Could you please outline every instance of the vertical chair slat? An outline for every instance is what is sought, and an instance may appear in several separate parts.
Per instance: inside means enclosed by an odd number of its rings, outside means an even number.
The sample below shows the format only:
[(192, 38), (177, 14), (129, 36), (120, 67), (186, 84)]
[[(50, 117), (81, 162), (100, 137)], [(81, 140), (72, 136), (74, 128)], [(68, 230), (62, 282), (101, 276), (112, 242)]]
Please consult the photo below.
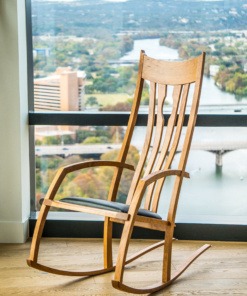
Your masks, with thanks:
[(162, 135), (164, 127), (164, 126), (163, 105), (166, 97), (166, 86), (162, 85), (158, 85), (158, 101), (157, 112), (156, 123), (155, 136), (154, 140), (151, 154), (149, 158), (148, 164), (145, 170), (144, 176), (148, 175), (151, 172), (155, 162), (158, 153), (160, 148), (160, 144), (162, 139)]
[[(162, 167), (165, 159), (169, 150), (170, 144), (171, 143), (173, 134), (177, 119), (177, 115), (180, 101), (180, 97), (182, 89), (182, 85), (176, 85), (175, 87), (174, 85), (173, 96), (173, 105), (172, 110), (168, 123), (166, 130), (165, 137), (160, 154), (157, 164), (155, 167), (155, 170), (160, 170)], [(168, 165), (165, 169), (166, 169), (170, 168), (169, 167)]]
[[(165, 167), (169, 168), (174, 158), (179, 142), (183, 126), (188, 97), (190, 86), (190, 84), (186, 84), (183, 88), (182, 94), (182, 98), (180, 103), (178, 120), (177, 123), (175, 134), (173, 140), (173, 141), (170, 146), (169, 155), (166, 161)], [(160, 179), (157, 183), (155, 195), (155, 197), (152, 204), (152, 211), (157, 211), (158, 207), (159, 200), (161, 192), (165, 179)]]
[(177, 124), (176, 131), (171, 147), (169, 152), (169, 156), (167, 160), (169, 167), (173, 159), (177, 148), (179, 143), (180, 138), (184, 120), (186, 107), (187, 103), (188, 96), (189, 92), (190, 84), (186, 84), (183, 88), (183, 91), (181, 103), (179, 111), (179, 115)]
[[(168, 152), (172, 137), (174, 129), (176, 124), (179, 101), (180, 96), (182, 87), (179, 85), (175, 85), (173, 91), (173, 103), (172, 112), (168, 121), (168, 122), (165, 134), (165, 138), (164, 138), (160, 153), (158, 157), (157, 163), (155, 165), (154, 170), (159, 170), (161, 169)], [(150, 194), (153, 193), (156, 183), (154, 183), (149, 186), (147, 195), (148, 194), (147, 198), (150, 199)], [(150, 202), (147, 201), (148, 208), (145, 209), (150, 209)]]
[[(162, 136), (164, 128), (164, 124), (163, 107), (167, 94), (167, 87), (168, 86), (159, 84), (158, 87), (158, 97), (157, 116), (156, 123), (155, 136), (151, 154), (149, 158), (148, 164), (146, 169), (145, 170), (144, 176), (148, 175), (151, 172), (157, 158), (157, 154), (159, 153)], [(146, 196), (144, 208), (149, 210), (153, 191), (152, 186), (148, 188), (148, 190)]]
[(134, 175), (126, 202), (129, 205), (131, 201), (137, 186), (139, 180), (143, 170), (145, 163), (150, 147), (151, 139), (152, 141), (153, 130), (155, 119), (155, 108), (156, 88), (156, 84), (152, 82), (150, 84), (150, 91), (149, 110), (149, 114), (148, 118), (147, 129), (144, 143), (141, 155)]

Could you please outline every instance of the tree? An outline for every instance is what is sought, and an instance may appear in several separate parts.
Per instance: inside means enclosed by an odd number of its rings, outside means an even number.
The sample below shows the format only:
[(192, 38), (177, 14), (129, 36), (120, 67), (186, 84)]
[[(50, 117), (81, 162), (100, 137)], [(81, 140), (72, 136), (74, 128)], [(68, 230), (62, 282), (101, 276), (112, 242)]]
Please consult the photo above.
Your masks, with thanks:
[[(128, 170), (124, 170), (123, 173), (120, 184), (118, 194), (118, 201), (123, 202), (125, 202), (133, 177), (133, 172)], [(105, 184), (109, 184), (107, 185), (110, 186), (113, 174), (114, 169), (107, 167), (101, 167), (98, 171), (98, 173), (101, 179), (103, 179)], [(127, 157), (126, 163), (131, 164), (132, 164), (135, 168), (139, 160), (139, 152), (137, 148), (133, 146), (130, 146), (130, 148)], [(102, 155), (101, 158), (103, 160), (116, 160), (119, 152), (119, 150), (114, 150), (109, 152)]]
[(107, 105), (98, 109), (101, 111), (130, 111), (131, 109), (131, 103), (129, 102), (118, 102), (117, 104), (113, 105)]
[(233, 77), (226, 82), (226, 91), (242, 96), (246, 96), (247, 94), (247, 74), (241, 73), (235, 73)]
[(91, 137), (87, 137), (83, 142), (83, 144), (93, 144), (108, 143), (109, 141), (110, 140), (106, 137), (102, 136), (99, 137), (93, 136)]
[(72, 136), (68, 135), (63, 135), (62, 138), (63, 138), (63, 142), (65, 145), (74, 144), (75, 142), (75, 141)]
[(134, 41), (132, 37), (128, 35), (126, 35), (122, 37), (121, 44), (121, 55), (123, 55), (129, 51), (131, 51), (132, 50), (134, 45)]
[(36, 139), (35, 142), (35, 146), (42, 145), (42, 141), (38, 139)]
[(61, 138), (58, 136), (46, 136), (48, 137), (44, 137), (43, 141), (44, 145), (57, 145), (61, 143)]
[(86, 101), (86, 105), (93, 106), (98, 105), (98, 101), (96, 97), (95, 96), (91, 96), (89, 97), (88, 97)]
[(92, 136), (94, 135), (94, 131), (88, 130), (76, 130), (76, 142), (78, 143), (82, 143), (87, 137)]

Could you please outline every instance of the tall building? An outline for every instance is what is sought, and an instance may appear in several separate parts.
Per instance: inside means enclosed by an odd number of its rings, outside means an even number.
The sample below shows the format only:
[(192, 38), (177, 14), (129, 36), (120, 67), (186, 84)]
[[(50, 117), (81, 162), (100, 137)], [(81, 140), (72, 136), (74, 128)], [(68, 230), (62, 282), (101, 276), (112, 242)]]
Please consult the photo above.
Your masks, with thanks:
[(72, 71), (70, 67), (65, 68), (59, 67), (53, 75), (44, 78), (34, 79), (34, 109), (37, 111), (79, 111), (84, 109), (83, 99), (84, 95), (84, 85), (85, 73), (81, 71)]

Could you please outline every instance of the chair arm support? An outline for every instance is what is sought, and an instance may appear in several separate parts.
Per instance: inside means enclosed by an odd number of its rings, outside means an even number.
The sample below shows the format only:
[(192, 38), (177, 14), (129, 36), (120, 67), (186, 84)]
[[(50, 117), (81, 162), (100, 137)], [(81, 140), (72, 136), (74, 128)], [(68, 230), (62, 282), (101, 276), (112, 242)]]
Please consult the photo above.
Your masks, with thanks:
[(146, 187), (152, 183), (162, 178), (169, 176), (182, 176), (186, 178), (190, 178), (190, 177), (189, 173), (181, 170), (175, 170), (169, 169), (167, 170), (160, 170), (152, 173), (148, 175), (140, 180), (144, 185)]
[(189, 173), (185, 172), (181, 170), (175, 170), (169, 169), (167, 170), (160, 170), (152, 173), (141, 179), (140, 180), (135, 192), (135, 193), (130, 205), (129, 211), (128, 213), (133, 217), (136, 215), (139, 208), (145, 191), (147, 186), (156, 181), (160, 179), (165, 177), (174, 175), (177, 176), (182, 176), (188, 178), (189, 178)]
[(116, 167), (124, 169), (124, 168), (132, 170), (135, 170), (133, 165), (128, 165), (130, 164), (123, 163), (116, 161), (110, 161), (96, 160), (92, 160), (90, 161), (86, 161), (68, 165), (63, 167), (59, 169), (58, 170), (52, 182), (46, 195), (45, 199), (53, 199), (62, 182), (67, 174), (78, 170), (94, 167), (101, 166), (109, 166)]

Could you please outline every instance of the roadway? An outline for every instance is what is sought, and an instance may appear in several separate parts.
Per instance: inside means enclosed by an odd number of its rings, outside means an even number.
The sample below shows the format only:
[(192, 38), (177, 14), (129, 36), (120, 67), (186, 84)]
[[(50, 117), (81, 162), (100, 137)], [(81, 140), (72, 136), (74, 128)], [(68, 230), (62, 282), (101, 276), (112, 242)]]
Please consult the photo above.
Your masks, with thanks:
[[(195, 129), (194, 137), (192, 143), (191, 149), (196, 150), (201, 150), (215, 152), (220, 152), (236, 150), (241, 149), (247, 149), (247, 129), (245, 128), (232, 127), (222, 128), (213, 128), (208, 127), (204, 128), (199, 127)], [(35, 153), (37, 156), (48, 155), (62, 155), (66, 156), (75, 154), (84, 155), (100, 155), (115, 149), (119, 149), (122, 145), (120, 144), (105, 143), (107, 144), (90, 144), (82, 145), (84, 144), (64, 145), (38, 146), (35, 147)], [(142, 144), (143, 136), (139, 136), (145, 132), (143, 131), (137, 133), (137, 137), (134, 137), (133, 141), (133, 145), (140, 149), (142, 148)], [(181, 150), (180, 145), (177, 150)]]

